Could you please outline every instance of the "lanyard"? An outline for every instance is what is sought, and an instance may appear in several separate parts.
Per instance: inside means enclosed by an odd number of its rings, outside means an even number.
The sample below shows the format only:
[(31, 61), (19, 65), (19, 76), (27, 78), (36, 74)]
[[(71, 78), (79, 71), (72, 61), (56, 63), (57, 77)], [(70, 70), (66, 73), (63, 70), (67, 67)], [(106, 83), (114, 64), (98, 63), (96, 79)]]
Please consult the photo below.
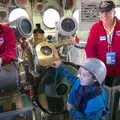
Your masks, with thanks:
[(112, 41), (114, 29), (116, 24), (116, 19), (111, 30), (109, 31), (108, 31), (104, 28), (106, 30), (107, 36), (108, 48), (108, 52), (111, 52), (112, 50)]
[(108, 52), (111, 52), (112, 50), (112, 40), (113, 34), (107, 34), (107, 38), (108, 46)]

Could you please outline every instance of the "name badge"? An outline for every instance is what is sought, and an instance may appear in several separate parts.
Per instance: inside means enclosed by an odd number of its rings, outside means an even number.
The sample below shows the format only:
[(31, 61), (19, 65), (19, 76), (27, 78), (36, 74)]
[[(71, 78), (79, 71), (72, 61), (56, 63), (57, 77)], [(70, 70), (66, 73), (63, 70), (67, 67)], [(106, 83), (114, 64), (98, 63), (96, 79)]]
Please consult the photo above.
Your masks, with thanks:
[(107, 40), (106, 36), (100, 36), (99, 40), (100, 38), (100, 42), (101, 41)]
[(106, 55), (106, 64), (111, 65), (115, 65), (116, 63), (116, 53), (114, 52), (107, 52)]

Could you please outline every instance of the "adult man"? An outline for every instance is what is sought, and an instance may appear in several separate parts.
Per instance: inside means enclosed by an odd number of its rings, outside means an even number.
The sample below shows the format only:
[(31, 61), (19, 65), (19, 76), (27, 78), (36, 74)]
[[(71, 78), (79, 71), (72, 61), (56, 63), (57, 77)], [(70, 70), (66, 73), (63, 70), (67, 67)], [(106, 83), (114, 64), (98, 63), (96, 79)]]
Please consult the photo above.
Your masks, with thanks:
[(0, 24), (0, 65), (3, 64), (5, 64), (11, 62), (16, 56), (16, 38), (14, 32), (10, 27), (6, 25)]
[(104, 62), (107, 68), (107, 77), (105, 81), (105, 84), (109, 85), (107, 86), (120, 85), (120, 47), (119, 49), (120, 41), (120, 22), (115, 16), (115, 3), (114, 5), (113, 1), (107, 0), (105, 1), (100, 2), (99, 6), (99, 10), (100, 20), (93, 25), (91, 29), (89, 34), (87, 43), (85, 48), (87, 57), (91, 58), (98, 58)]

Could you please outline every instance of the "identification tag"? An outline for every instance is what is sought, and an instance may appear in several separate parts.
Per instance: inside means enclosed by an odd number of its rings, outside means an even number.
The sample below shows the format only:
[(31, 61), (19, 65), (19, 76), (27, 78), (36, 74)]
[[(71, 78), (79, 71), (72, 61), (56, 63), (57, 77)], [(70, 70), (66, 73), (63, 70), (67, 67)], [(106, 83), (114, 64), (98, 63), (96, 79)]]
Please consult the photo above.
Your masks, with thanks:
[(115, 65), (116, 63), (116, 52), (107, 52), (106, 55), (106, 64), (111, 65)]

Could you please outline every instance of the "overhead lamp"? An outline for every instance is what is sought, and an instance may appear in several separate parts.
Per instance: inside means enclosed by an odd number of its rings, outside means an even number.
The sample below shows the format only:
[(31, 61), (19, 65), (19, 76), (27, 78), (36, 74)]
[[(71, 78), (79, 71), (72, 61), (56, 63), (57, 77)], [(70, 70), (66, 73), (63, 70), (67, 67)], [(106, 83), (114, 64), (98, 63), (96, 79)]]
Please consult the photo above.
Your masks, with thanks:
[(49, 8), (44, 11), (42, 19), (45, 26), (49, 28), (55, 28), (56, 24), (60, 19), (60, 15), (58, 11), (56, 11), (58, 10), (53, 8)]
[(29, 19), (29, 16), (26, 10), (22, 8), (16, 8), (10, 12), (9, 15), (8, 21), (11, 22), (12, 22), (21, 17), (25, 17)]

